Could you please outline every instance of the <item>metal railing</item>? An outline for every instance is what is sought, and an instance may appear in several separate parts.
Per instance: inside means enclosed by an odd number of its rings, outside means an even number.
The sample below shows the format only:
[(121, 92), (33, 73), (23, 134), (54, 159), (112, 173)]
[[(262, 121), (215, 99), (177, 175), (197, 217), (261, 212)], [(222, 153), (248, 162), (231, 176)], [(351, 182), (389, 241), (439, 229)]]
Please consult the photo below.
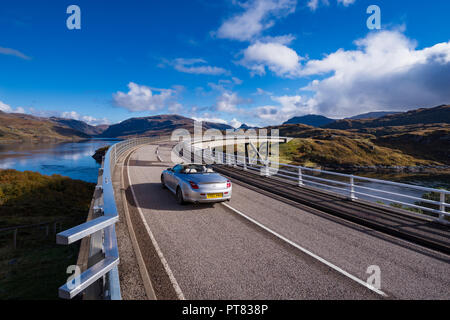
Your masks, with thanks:
[[(269, 159), (257, 159), (236, 154), (231, 154), (218, 151), (213, 151), (192, 146), (192, 152), (203, 159), (207, 159), (211, 163), (224, 164), (265, 176), (275, 176), (293, 182), (300, 187), (306, 186), (345, 196), (352, 200), (360, 199), (371, 202), (376, 205), (392, 207), (403, 210), (407, 210), (408, 214), (433, 220), (443, 224), (450, 224), (450, 212), (447, 211), (450, 206), (446, 199), (450, 194), (449, 190), (431, 188), (359, 176), (350, 174), (346, 174), (277, 162)], [(424, 193), (439, 195), (439, 200), (426, 199), (422, 197)]]
[(74, 279), (59, 288), (59, 297), (66, 299), (72, 299), (98, 281), (102, 281), (102, 291), (101, 295), (103, 299), (116, 300), (121, 300), (121, 295), (118, 271), (119, 255), (115, 228), (115, 224), (119, 219), (112, 181), (112, 177), (117, 163), (121, 156), (130, 150), (138, 146), (150, 143), (161, 139), (160, 137), (150, 138), (145, 137), (127, 140), (112, 145), (108, 150), (103, 160), (99, 173), (98, 183), (96, 187), (96, 191), (94, 203), (94, 211), (100, 214), (100, 216), (68, 230), (57, 234), (56, 243), (68, 245), (89, 236), (91, 237), (89, 257), (101, 255), (99, 261), (94, 264)]

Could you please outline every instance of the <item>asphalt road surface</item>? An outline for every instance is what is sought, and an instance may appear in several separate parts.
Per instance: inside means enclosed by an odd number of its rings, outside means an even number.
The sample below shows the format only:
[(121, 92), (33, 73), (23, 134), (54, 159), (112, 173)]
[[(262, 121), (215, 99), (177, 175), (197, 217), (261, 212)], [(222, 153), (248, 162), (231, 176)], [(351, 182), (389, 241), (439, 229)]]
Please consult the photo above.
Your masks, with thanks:
[[(125, 165), (128, 180), (138, 208), (152, 234), (166, 265), (166, 270), (170, 275), (171, 284), (178, 292), (178, 297), (191, 299), (450, 299), (450, 257), (445, 255), (305, 207), (234, 181), (232, 200), (225, 204), (197, 204), (177, 205), (175, 195), (160, 186), (160, 175), (163, 169), (172, 166), (170, 144), (144, 146), (133, 152)], [(380, 270), (380, 289), (367, 288), (366, 281), (374, 272), (367, 272), (370, 266)]]

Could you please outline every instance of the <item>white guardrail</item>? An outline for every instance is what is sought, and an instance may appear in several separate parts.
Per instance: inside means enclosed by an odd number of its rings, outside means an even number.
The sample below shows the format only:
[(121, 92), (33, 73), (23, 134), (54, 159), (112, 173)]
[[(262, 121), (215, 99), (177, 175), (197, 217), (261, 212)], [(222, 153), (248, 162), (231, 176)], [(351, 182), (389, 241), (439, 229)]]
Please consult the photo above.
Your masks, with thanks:
[[(446, 199), (450, 194), (449, 190), (431, 188), (414, 185), (383, 180), (329, 171), (282, 163), (266, 159), (257, 159), (236, 154), (224, 153), (218, 151), (214, 152), (206, 148), (192, 147), (192, 152), (203, 159), (207, 159), (211, 163), (224, 164), (265, 176), (273, 176), (292, 181), (300, 187), (309, 186), (324, 191), (346, 196), (352, 200), (360, 199), (371, 202), (376, 205), (405, 210), (412, 215), (433, 220), (443, 224), (450, 224), (450, 214), (447, 210), (450, 206)], [(439, 197), (439, 200), (423, 199), (423, 193), (429, 193)], [(246, 137), (250, 141), (256, 138)], [(184, 144), (184, 148), (189, 148), (188, 144)], [(198, 142), (192, 140), (191, 144)], [(259, 138), (258, 142), (264, 142)]]
[(156, 138), (139, 138), (122, 141), (111, 146), (105, 156), (100, 169), (98, 183), (96, 187), (95, 205), (93, 210), (98, 211), (102, 214), (94, 219), (58, 234), (56, 238), (56, 243), (68, 245), (88, 236), (91, 236), (89, 257), (100, 254), (102, 258), (78, 276), (75, 277), (59, 288), (59, 298), (71, 299), (98, 281), (102, 281), (101, 298), (108, 300), (121, 300), (120, 286), (117, 266), (119, 262), (119, 255), (115, 228), (115, 224), (119, 219), (112, 182), (112, 178), (117, 162), (123, 154), (137, 146), (160, 140), (160, 136)]

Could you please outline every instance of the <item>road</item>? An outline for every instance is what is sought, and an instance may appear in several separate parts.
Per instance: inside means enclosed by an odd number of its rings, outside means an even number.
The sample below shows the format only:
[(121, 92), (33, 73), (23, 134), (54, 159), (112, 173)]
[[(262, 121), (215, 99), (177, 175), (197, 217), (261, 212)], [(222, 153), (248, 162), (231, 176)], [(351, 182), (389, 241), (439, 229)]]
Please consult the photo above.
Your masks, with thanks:
[[(160, 176), (163, 169), (171, 166), (171, 144), (143, 146), (131, 154), (124, 166), (127, 189), (133, 196), (135, 214), (142, 218), (159, 258), (167, 275), (151, 274), (157, 298), (213, 299), (450, 299), (450, 257), (446, 255), (419, 246), (297, 204), (234, 181), (232, 200), (225, 204), (198, 204), (178, 205), (173, 194), (166, 189), (161, 189)], [(370, 265), (380, 268), (381, 289), (367, 288), (366, 281), (370, 275), (367, 271)], [(145, 257), (148, 266), (156, 257)]]

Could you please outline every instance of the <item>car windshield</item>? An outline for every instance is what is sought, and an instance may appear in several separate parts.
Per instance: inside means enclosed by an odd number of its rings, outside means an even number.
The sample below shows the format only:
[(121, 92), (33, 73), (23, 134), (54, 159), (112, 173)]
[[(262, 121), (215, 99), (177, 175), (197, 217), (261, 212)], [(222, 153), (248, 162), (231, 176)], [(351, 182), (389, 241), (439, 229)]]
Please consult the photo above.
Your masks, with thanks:
[(215, 172), (210, 168), (207, 167), (207, 166), (199, 164), (190, 164), (188, 165), (184, 165), (182, 171), (181, 169), (181, 173), (188, 174), (211, 173)]

